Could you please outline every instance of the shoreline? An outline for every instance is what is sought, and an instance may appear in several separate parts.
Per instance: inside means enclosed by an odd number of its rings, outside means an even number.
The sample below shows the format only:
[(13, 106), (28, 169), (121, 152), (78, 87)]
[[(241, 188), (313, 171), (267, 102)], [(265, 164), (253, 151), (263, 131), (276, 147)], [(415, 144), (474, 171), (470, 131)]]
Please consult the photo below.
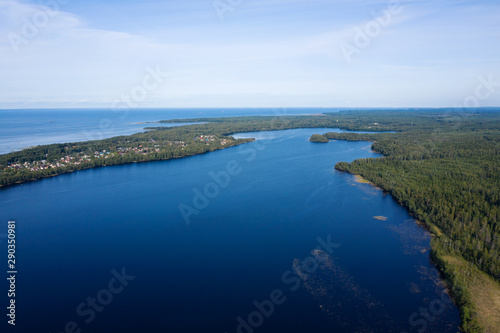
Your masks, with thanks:
[(383, 191), (383, 189), (382, 189), (376, 185), (372, 182), (366, 179), (360, 175), (356, 174), (353, 174), (354, 178), (354, 182), (361, 184), (366, 184), (370, 185), (375, 188)]
[[(354, 176), (355, 182), (376, 187), (389, 194), (414, 218), (414, 223), (421, 227), (430, 234), (431, 240), (429, 258), (438, 271), (442, 280), (445, 284), (451, 298), (459, 310), (461, 322), (461, 329), (467, 333), (482, 333), (497, 332), (500, 327), (500, 283), (487, 274), (483, 272), (460, 256), (450, 253), (441, 251), (433, 241), (447, 236), (435, 225), (426, 223), (421, 221), (410, 211), (409, 207), (400, 202), (391, 192), (379, 187), (372, 182), (359, 175), (347, 170), (337, 169), (340, 172), (346, 172)], [(475, 313), (479, 319), (473, 317)], [(477, 285), (476, 280), (480, 282)], [(491, 320), (492, 317), (497, 320)]]
[[(129, 149), (143, 149), (151, 147), (151, 141), (160, 143), (170, 139), (170, 145), (158, 147), (163, 150), (157, 154), (151, 152), (151, 155), (165, 154), (176, 155), (175, 158), (208, 152), (213, 149), (200, 148), (200, 141), (195, 142), (201, 134), (213, 133), (212, 137), (216, 138), (224, 145), (236, 141), (243, 143), (256, 140), (253, 138), (232, 138), (233, 134), (301, 129), (324, 128), (353, 131), (358, 129), (334, 122), (326, 115), (323, 117), (305, 116), (290, 116), (274, 117), (270, 116), (230, 117), (198, 120), (199, 119), (177, 119), (160, 121), (156, 123), (169, 123), (180, 124), (176, 126), (144, 127), (142, 131), (131, 134), (114, 136), (107, 139), (48, 144), (0, 155), (0, 163), (3, 167), (3, 171), (0, 171), (0, 188), (17, 185), (74, 171), (83, 170), (91, 168), (148, 161), (167, 160), (172, 157), (160, 158), (155, 156), (143, 158), (139, 156), (134, 157), (122, 155), (124, 160), (120, 161), (118, 153), (121, 146)], [(60, 166), (47, 168), (37, 168), (46, 162), (39, 163), (45, 160), (51, 163), (68, 156), (79, 158), (76, 163), (61, 162), (61, 168), (71, 166), (71, 170), (65, 171), (58, 171), (54, 174), (48, 174), (50, 170), (57, 170)], [(112, 152), (112, 162), (106, 165), (102, 160), (94, 159), (94, 151), (95, 149), (95, 158), (100, 151)], [(52, 149), (57, 151), (57, 160), (52, 156), (45, 158), (46, 154), (41, 152)], [(25, 161), (38, 163), (25, 169), (20, 163)], [(95, 162), (89, 167), (82, 167), (83, 163), (90, 161)], [(15, 173), (9, 167), (13, 163), (19, 172)], [(233, 143), (228, 146), (220, 146), (214, 150), (222, 149), (233, 146)], [(88, 156), (87, 161), (81, 160), (82, 156)], [(80, 156), (73, 156), (76, 152), (81, 152)], [(21, 162), (17, 162), (18, 156), (22, 156)], [(212, 142), (207, 142), (207, 145), (214, 146)], [(185, 152), (193, 148), (195, 152)], [(296, 119), (296, 123), (291, 122)], [(190, 136), (188, 140), (185, 136)], [(173, 142), (176, 146), (172, 146)]]
[[(480, 325), (477, 318), (488, 318), (488, 307), (494, 307), (493, 313), (500, 317), (500, 304), (490, 300), (481, 303), (473, 284), (468, 282), (471, 278), (483, 278), (477, 262), (479, 256), (467, 256), (466, 247), (455, 249), (457, 243), (445, 228), (443, 233), (438, 227), (442, 220), (426, 211), (426, 203), (421, 200), (415, 202), (415, 198), (431, 197), (433, 192), (409, 182), (408, 178), (402, 178), (397, 166), (408, 161), (419, 161), (419, 163), (406, 164), (409, 172), (416, 176), (432, 173), (435, 177), (434, 182), (440, 182), (446, 186), (453, 186), (453, 182), (448, 182), (438, 168), (445, 166), (447, 171), (452, 164), (444, 157), (440, 160), (434, 156), (435, 150), (427, 149), (424, 143), (434, 144), (431, 130), (436, 127), (431, 116), (414, 114), (415, 118), (420, 122), (418, 126), (414, 126), (412, 118), (395, 118), (389, 115), (385, 123), (382, 123), (380, 114), (347, 113), (337, 113), (334, 117), (328, 115), (321, 117), (308, 117), (304, 120), (299, 117), (248, 117), (241, 121), (234, 121), (239, 117), (220, 118), (216, 121), (202, 125), (182, 126), (180, 130), (159, 130), (123, 137), (127, 139), (146, 138), (150, 135), (202, 131), (209, 130), (227, 137), (234, 133), (273, 131), (301, 128), (336, 128), (352, 131), (366, 131), (376, 115), (376, 122), (384, 125), (379, 127), (380, 131), (400, 131), (383, 134), (361, 134), (351, 133), (341, 134), (333, 133), (336, 140), (353, 141), (370, 141), (375, 142), (372, 149), (381, 154), (381, 158), (358, 160), (349, 163), (338, 162), (334, 169), (356, 175), (358, 172), (370, 177), (371, 181), (361, 176), (353, 178), (359, 183), (369, 184), (389, 193), (409, 214), (429, 229), (432, 235), (430, 259), (445, 278), (460, 311), (462, 328), (467, 333), (483, 332), (477, 326), (488, 327), (488, 323)], [(497, 119), (490, 114), (484, 113), (474, 119), (468, 118), (470, 125), (461, 129), (463, 137), (473, 143), (494, 145), (487, 137), (477, 136), (481, 129), (490, 136), (499, 131), (488, 124)], [(500, 284), (492, 278), (497, 273), (491, 273), (486, 277), (493, 279), (493, 283), (484, 283), (485, 295), (500, 293)], [(440, 123), (441, 132), (455, 134), (456, 130), (453, 123)], [(481, 145), (475, 145), (474, 150), (468, 149), (472, 157), (478, 159), (486, 152), (480, 149)], [(82, 170), (99, 167), (142, 162), (156, 161), (157, 159), (127, 162), (109, 165), (93, 166)], [(457, 155), (447, 158), (464, 167), (464, 160)], [(459, 149), (460, 143), (447, 146), (451, 154)], [(446, 193), (441, 191), (436, 199), (442, 199)], [(500, 323), (492, 329), (500, 332)], [(482, 185), (479, 175), (476, 180), (478, 185)], [(365, 118), (353, 125), (353, 121), (359, 121), (360, 115)], [(464, 227), (458, 221), (456, 227)], [(471, 270), (468, 265), (477, 265)], [(496, 145), (489, 149), (498, 149)], [(472, 205), (464, 199), (465, 204)], [(102, 139), (99, 143), (108, 142)], [(440, 143), (448, 144), (447, 140)], [(488, 165), (494, 165), (494, 161)]]
[(5, 185), (0, 185), (0, 191), (8, 188), (14, 186), (21, 185), (45, 179), (63, 175), (75, 172), (108, 167), (116, 166), (129, 165), (137, 163), (159, 162), (173, 160), (195, 156), (205, 154), (216, 151), (230, 148), (238, 146), (242, 144), (248, 143), (253, 141), (246, 142), (242, 142), (238, 144), (210, 151), (188, 155), (180, 156), (176, 156), (169, 158), (154, 159), (137, 161), (133, 161), (115, 164), (96, 166), (89, 166), (88, 168), (84, 168), (75, 170), (71, 170), (50, 175), (43, 176), (24, 180)]

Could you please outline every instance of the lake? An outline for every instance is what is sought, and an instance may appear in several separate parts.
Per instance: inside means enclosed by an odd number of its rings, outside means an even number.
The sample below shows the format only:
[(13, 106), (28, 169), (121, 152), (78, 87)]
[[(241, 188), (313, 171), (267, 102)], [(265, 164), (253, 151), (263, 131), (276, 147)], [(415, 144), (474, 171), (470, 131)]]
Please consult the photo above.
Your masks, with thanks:
[(84, 332), (376, 332), (455, 332), (460, 324), (458, 311), (446, 293), (437, 271), (429, 259), (430, 237), (391, 196), (372, 186), (356, 182), (355, 176), (334, 171), (335, 162), (380, 156), (370, 151), (370, 143), (338, 141), (321, 144), (308, 142), (310, 135), (335, 130), (323, 129), (300, 129), (275, 132), (247, 133), (241, 136), (258, 137), (255, 142), (211, 153), (175, 160), (108, 167), (77, 172), (0, 190), (0, 219), (5, 226), (8, 219), (16, 220), (18, 280), (17, 285), (17, 332), (62, 332), (80, 329)]
[(56, 143), (85, 141), (103, 139), (121, 135), (128, 135), (144, 131), (144, 127), (153, 126), (173, 126), (173, 124), (156, 124), (152, 125), (147, 123), (162, 120), (193, 118), (207, 118), (231, 116), (258, 116), (263, 115), (272, 116), (295, 115), (329, 112), (338, 112), (339, 108), (219, 108), (215, 109), (205, 108), (193, 108), (123, 109), (28, 109), (0, 110), (0, 155), (32, 146)]

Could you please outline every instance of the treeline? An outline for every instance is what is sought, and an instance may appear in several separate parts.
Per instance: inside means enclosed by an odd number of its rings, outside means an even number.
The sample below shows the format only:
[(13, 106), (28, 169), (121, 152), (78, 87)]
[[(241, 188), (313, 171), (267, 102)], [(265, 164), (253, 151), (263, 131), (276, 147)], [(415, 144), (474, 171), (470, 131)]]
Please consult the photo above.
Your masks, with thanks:
[(429, 225), (437, 225), (453, 242), (447, 245), (481, 269), (495, 278), (500, 280), (500, 135), (480, 135), (472, 133), (453, 134), (448, 135), (442, 134), (438, 136), (416, 134), (412, 136), (406, 135), (400, 139), (382, 139), (373, 145), (374, 150), (388, 156), (384, 158), (357, 160), (351, 163), (340, 162), (336, 165), (337, 169), (361, 175), (392, 194), (399, 202), (406, 206), (415, 217)]
[(456, 257), (450, 257), (448, 248), (441, 238), (434, 238), (431, 241), (432, 252), (431, 250), (431, 257), (434, 263), (438, 266), (444, 277), (449, 283), (450, 288), (455, 301), (460, 310), (462, 326), (462, 331), (469, 333), (483, 333), (485, 330), (478, 316), (476, 305), (473, 300), (473, 296), (470, 289), (471, 285), (476, 282), (476, 278), (475, 274), (480, 274), (470, 267), (462, 267), (453, 263)]
[(335, 140), (356, 141), (373, 141), (378, 137), (380, 138), (380, 136), (375, 136), (373, 134), (369, 134), (347, 133), (338, 133), (330, 132), (323, 135), (330, 140)]
[[(500, 210), (500, 112), (496, 110), (457, 110), (450, 109), (402, 111), (345, 111), (317, 116), (295, 116), (210, 118), (166, 120), (161, 123), (197, 122), (199, 124), (168, 128), (162, 127), (152, 128), (147, 132), (95, 141), (40, 146), (0, 156), (0, 185), (7, 185), (88, 168), (136, 162), (170, 159), (199, 154), (248, 142), (253, 139), (234, 139), (230, 135), (241, 132), (271, 131), (298, 128), (336, 128), (352, 131), (387, 132), (374, 134), (344, 133), (325, 133), (325, 137), (331, 140), (374, 141), (372, 148), (386, 157), (356, 160), (351, 163), (338, 162), (336, 169), (360, 175), (389, 192), (418, 219), (426, 223), (436, 236), (432, 242), (432, 257), (453, 285), (455, 296), (459, 302), (464, 329), (468, 332), (481, 332), (467, 286), (457, 289), (459, 272), (455, 266), (449, 266), (444, 258), (449, 255), (461, 257), (496, 279), (500, 280)], [(10, 164), (40, 161), (55, 162), (67, 156), (93, 155), (105, 151), (107, 158), (94, 158), (81, 164), (48, 169), (33, 172), (25, 169), (8, 168)], [(209, 142), (197, 140), (200, 135), (213, 136), (214, 140)], [(134, 149), (135, 153), (123, 154), (124, 149)]]
[(463, 327), (466, 332), (482, 332), (467, 285), (458, 281), (457, 276), (463, 276), (458, 267), (450, 265), (443, 257), (452, 256), (463, 258), (498, 281), (500, 277), (500, 112), (487, 112), (487, 113), (467, 114), (444, 123), (438, 121), (440, 116), (429, 117), (426, 124), (398, 133), (371, 134), (331, 133), (324, 134), (330, 139), (377, 141), (372, 146), (373, 150), (386, 156), (382, 158), (359, 159), (350, 163), (340, 162), (336, 164), (335, 169), (360, 175), (391, 194), (419, 220), (424, 222), (436, 236), (432, 242), (432, 257), (451, 283), (456, 298), (461, 310)]
[[(93, 141), (40, 146), (0, 156), (0, 186), (86, 168), (143, 161), (176, 158), (198, 154), (247, 142), (249, 140), (233, 140), (229, 135), (240, 132), (272, 131), (299, 128), (339, 128), (345, 130), (379, 132), (395, 131), (399, 133), (367, 134), (345, 133), (329, 133), (325, 136), (332, 139), (361, 140), (373, 141), (387, 138), (384, 145), (379, 147), (379, 151), (386, 155), (399, 154), (401, 149), (405, 149), (415, 157), (429, 153), (417, 142), (401, 147), (395, 139), (417, 132), (430, 132), (434, 135), (439, 135), (443, 131), (450, 132), (459, 130), (456, 125), (459, 118), (461, 128), (467, 128), (468, 131), (489, 130), (494, 132), (484, 134), (485, 140), (497, 142), (498, 138), (494, 131), (499, 125), (494, 112), (480, 112), (472, 110), (466, 114), (449, 112), (445, 109), (435, 110), (384, 111), (345, 111), (317, 116), (262, 116), (166, 120), (161, 123), (172, 123), (197, 122), (198, 124), (170, 128), (162, 127), (150, 128), (149, 131), (132, 135)], [(93, 156), (95, 152), (111, 152), (110, 156), (104, 160), (96, 159), (82, 165), (37, 171), (13, 170), (7, 167), (11, 164), (45, 160), (50, 164), (66, 156), (84, 155)], [(160, 152), (149, 151), (147, 155), (135, 154), (124, 154), (116, 156), (120, 148), (154, 148), (159, 145)], [(201, 135), (213, 135), (217, 140), (207, 143), (194, 140)], [(454, 154), (468, 154), (468, 151), (458, 150)], [(480, 115), (482, 123), (478, 123), (474, 118)], [(440, 153), (450, 155), (449, 151), (441, 149)], [(225, 146), (220, 143), (223, 138), (227, 140)], [(185, 144), (172, 144), (172, 142), (182, 142)]]
[(4, 171), (0, 173), (0, 186), (5, 186), (48, 177), (85, 169), (124, 164), (141, 162), (166, 160), (201, 154), (229, 147), (243, 143), (248, 142), (248, 139), (241, 139), (225, 146), (213, 145), (192, 145), (187, 149), (183, 150), (179, 148), (165, 149), (159, 152), (149, 153), (146, 155), (136, 154), (111, 155), (107, 158), (95, 158), (80, 164), (73, 164), (62, 167), (43, 169), (45, 170), (31, 171), (23, 169), (8, 171)]
[[(365, 131), (374, 132), (389, 131), (406, 132), (414, 130), (426, 131), (461, 130), (457, 127), (457, 123), (462, 128), (466, 128), (471, 131), (488, 129), (495, 130), (495, 125), (498, 125), (497, 109), (475, 109), (457, 110), (453, 108), (441, 108), (439, 109), (378, 110), (356, 110), (342, 111), (335, 113), (328, 113), (318, 116), (290, 116), (286, 115), (270, 116), (254, 116), (186, 119), (163, 120), (158, 123), (178, 123), (195, 122), (222, 123), (229, 128), (233, 125), (244, 124), (243, 128), (248, 127), (247, 131), (257, 131), (261, 125), (267, 130), (275, 130), (295, 128), (323, 128), (328, 127), (354, 131)], [(478, 116), (482, 117), (480, 123), (476, 121)], [(227, 134), (236, 133), (229, 130)]]
[[(247, 139), (234, 140), (230, 135), (241, 132), (271, 131), (298, 128), (309, 128), (313, 127), (324, 128), (332, 127), (350, 130), (362, 130), (385, 131), (390, 129), (382, 126), (374, 128), (369, 124), (364, 124), (359, 121), (359, 117), (346, 112), (320, 116), (247, 117), (161, 121), (179, 123), (188, 122), (197, 124), (175, 127), (151, 127), (145, 132), (127, 136), (122, 136), (99, 140), (83, 142), (45, 145), (3, 155), (0, 155), (0, 186), (4, 186), (78, 170), (110, 165), (147, 161), (162, 160), (194, 155), (228, 147), (251, 141)], [(96, 152), (109, 152), (107, 158), (93, 158), (89, 161), (80, 164), (34, 171), (23, 168), (13, 169), (8, 165), (29, 163), (40, 161), (54, 163), (67, 156), (94, 156)], [(144, 149), (144, 154), (120, 154), (120, 148)], [(201, 135), (214, 137), (215, 141), (205, 142), (195, 139)], [(154, 150), (159, 147), (159, 152), (148, 150), (146, 155), (146, 148)], [(226, 144), (222, 145), (221, 140), (226, 140)]]
[(309, 140), (311, 142), (321, 143), (325, 143), (329, 142), (329, 139), (325, 136), (323, 135), (315, 134), (311, 136)]
[[(101, 140), (61, 144), (55, 144), (40, 146), (8, 154), (0, 155), (0, 186), (5, 186), (57, 175), (74, 171), (98, 167), (140, 162), (172, 159), (199, 154), (230, 147), (251, 141), (252, 139), (236, 139), (220, 135), (214, 135), (214, 141), (207, 142), (195, 139), (202, 135), (206, 135), (202, 128), (196, 128), (186, 129), (179, 127), (152, 131), (126, 136), (122, 136)], [(89, 160), (83, 161), (79, 164), (67, 164), (63, 166), (32, 171), (23, 167), (16, 168), (8, 167), (17, 164), (32, 163), (43, 161), (47, 164), (60, 162), (65, 156), (77, 157), (88, 156)], [(96, 152), (106, 152), (102, 157), (95, 157)], [(221, 140), (225, 140), (225, 144), (221, 144)]]

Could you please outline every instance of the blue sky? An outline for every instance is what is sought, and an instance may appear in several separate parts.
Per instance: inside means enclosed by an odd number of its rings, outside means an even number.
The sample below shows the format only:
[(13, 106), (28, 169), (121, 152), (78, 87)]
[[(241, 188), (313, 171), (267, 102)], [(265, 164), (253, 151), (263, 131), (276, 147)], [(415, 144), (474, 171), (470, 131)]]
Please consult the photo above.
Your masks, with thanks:
[[(461, 106), (500, 106), (500, 2), (491, 0), (415, 0), (411, 1), (345, 0), (152, 0), (138, 1), (50, 0), (32, 1), (0, 0), (0, 108), (77, 107), (109, 107), (132, 96), (130, 106), (145, 107), (434, 107)], [(151, 69), (161, 72), (161, 80), (155, 82), (150, 76)]]

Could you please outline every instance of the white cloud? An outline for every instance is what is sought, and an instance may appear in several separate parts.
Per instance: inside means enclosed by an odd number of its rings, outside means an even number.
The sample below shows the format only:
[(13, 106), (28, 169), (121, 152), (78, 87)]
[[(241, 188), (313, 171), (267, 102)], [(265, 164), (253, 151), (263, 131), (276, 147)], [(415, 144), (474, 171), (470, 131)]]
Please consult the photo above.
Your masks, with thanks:
[[(485, 39), (490, 39), (489, 45), (499, 45), (494, 14), (488, 9), (475, 8), (473, 17), (464, 8), (446, 12), (446, 16), (438, 19), (439, 9), (413, 2), (392, 20), (355, 59), (352, 64), (347, 64), (339, 47), (342, 42), (352, 42), (356, 27), (363, 28), (375, 18), (365, 10), (347, 23), (334, 21), (325, 23), (305, 32), (283, 28), (280, 32), (263, 39), (251, 38), (252, 27), (259, 27), (260, 32), (273, 28), (273, 21), (261, 27), (250, 20), (224, 25), (217, 21), (197, 27), (199, 34), (206, 39), (190, 39), (193, 32), (182, 36), (183, 28), (167, 22), (157, 22), (158, 29), (177, 31), (176, 43), (171, 43), (168, 38), (160, 39), (157, 30), (141, 34), (97, 28), (80, 16), (65, 11), (64, 5), (26, 44), (21, 44), (16, 54), (6, 36), (13, 32), (22, 36), (23, 26), (39, 13), (49, 11), (46, 7), (25, 2), (0, 0), (0, 38), (0, 98), (0, 107), (11, 107), (16, 105), (47, 106), (105, 106), (140, 83), (148, 66), (158, 66), (172, 74), (164, 84), (153, 92), (141, 106), (199, 106), (236, 105), (248, 106), (275, 103), (267, 106), (288, 105), (288, 100), (306, 107), (308, 95), (312, 105), (340, 106), (347, 100), (358, 106), (400, 106), (425, 104), (438, 105), (440, 93), (446, 101), (462, 97), (465, 85), (452, 85), (461, 77), (474, 78), (482, 74), (498, 74), (498, 57), (493, 57), (490, 50), (498, 47), (485, 45)], [(292, 1), (277, 0), (270, 2), (243, 2), (254, 9), (276, 6), (327, 2), (298, 0)], [(361, 5), (375, 5), (382, 11), (388, 2), (375, 0), (346, 1), (349, 5), (361, 9)], [(472, 29), (471, 38), (477, 49), (469, 50), (461, 44), (460, 37)], [(486, 37), (477, 35), (485, 28), (480, 21), (487, 25)], [(449, 59), (461, 66), (447, 66)], [(476, 26), (459, 26), (464, 21)], [(453, 53), (454, 47), (466, 52)], [(226, 34), (226, 29), (234, 29), (233, 34)], [(451, 40), (449, 47), (442, 45)]]

